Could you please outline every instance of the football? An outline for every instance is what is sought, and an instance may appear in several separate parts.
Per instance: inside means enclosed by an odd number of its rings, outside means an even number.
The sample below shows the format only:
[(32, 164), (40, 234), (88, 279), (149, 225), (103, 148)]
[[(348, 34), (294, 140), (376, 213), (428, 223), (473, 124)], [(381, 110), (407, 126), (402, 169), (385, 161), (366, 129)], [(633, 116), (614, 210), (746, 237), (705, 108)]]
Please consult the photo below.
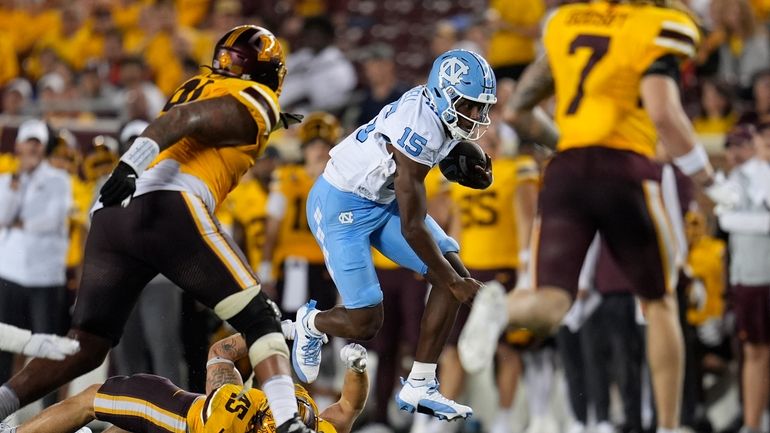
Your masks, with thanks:
[(483, 189), (490, 185), (479, 185), (480, 177), (478, 173), (474, 168), (476, 166), (483, 168), (487, 167), (488, 161), (486, 155), (479, 145), (471, 141), (463, 140), (459, 140), (458, 142), (450, 152), (443, 160), (439, 162), (439, 168), (447, 180), (478, 189)]

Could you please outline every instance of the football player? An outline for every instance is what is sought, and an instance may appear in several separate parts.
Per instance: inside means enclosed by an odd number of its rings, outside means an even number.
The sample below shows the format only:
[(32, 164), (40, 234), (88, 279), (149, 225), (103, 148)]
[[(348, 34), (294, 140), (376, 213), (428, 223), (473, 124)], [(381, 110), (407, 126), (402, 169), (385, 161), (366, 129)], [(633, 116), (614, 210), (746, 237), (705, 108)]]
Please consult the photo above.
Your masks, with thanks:
[(309, 432), (300, 421), (290, 373), (288, 348), (281, 333), (278, 308), (262, 291), (257, 277), (229, 236), (222, 232), (213, 212), (262, 152), (273, 129), (288, 124), (290, 116), (280, 113), (278, 98), (286, 71), (284, 54), (277, 38), (265, 28), (248, 25), (232, 29), (216, 43), (210, 71), (186, 81), (174, 92), (162, 112), (131, 145), (100, 190), (99, 202), (94, 206), (91, 230), (86, 245), (83, 274), (69, 335), (80, 342), (82, 351), (59, 362), (34, 360), (0, 389), (0, 418), (100, 365), (109, 351), (119, 340), (125, 323), (142, 289), (159, 272), (210, 308), (242, 334), (247, 342), (255, 375), (266, 395), (280, 432)]
[[(517, 290), (508, 295), (508, 302), (501, 296), (478, 296), (464, 331), (470, 334), (467, 356), (491, 353), (499, 335), (488, 328), (500, 331), (509, 323), (543, 335), (554, 331), (574, 301), (581, 264), (597, 230), (641, 297), (648, 320), (648, 353), (657, 408), (658, 432), (673, 432), (678, 427), (683, 369), (683, 347), (674, 291), (677, 275), (674, 239), (661, 197), (661, 167), (652, 160), (657, 140), (661, 141), (682, 171), (707, 190), (714, 199), (725, 200), (723, 185), (713, 185), (712, 168), (704, 148), (698, 143), (681, 105), (678, 86), (680, 60), (694, 55), (700, 34), (688, 14), (665, 6), (665, 1), (601, 1), (563, 5), (549, 18), (544, 31), (545, 55), (528, 69), (515, 92), (508, 118), (520, 134), (537, 142), (556, 147), (558, 151), (546, 167), (532, 242), (532, 274), (534, 290)], [(559, 131), (532, 110), (537, 103), (555, 91), (555, 118)], [(489, 320), (501, 315), (508, 320)]]
[[(398, 407), (411, 412), (420, 411), (444, 419), (464, 418), (472, 414), (471, 408), (447, 399), (438, 391), (436, 364), (460, 304), (471, 299), (482, 284), (470, 276), (458, 256), (459, 247), (426, 212), (426, 193), (424, 181), (429, 170), (447, 156), (460, 139), (478, 140), (489, 124), (489, 109), (496, 101), (496, 82), (490, 67), (481, 55), (463, 50), (450, 50), (435, 60), (426, 84), (415, 87), (387, 106), (368, 124), (358, 128), (330, 151), (331, 158), (310, 192), (307, 203), (307, 221), (323, 253), (327, 266), (344, 304), (325, 311), (316, 310), (314, 300), (298, 309), (293, 361), (295, 371), (303, 382), (315, 381), (319, 371), (322, 339), (325, 333), (346, 338), (368, 340), (376, 334), (383, 321), (383, 296), (375, 271), (370, 250), (371, 245), (401, 266), (427, 276), (433, 286), (423, 315), (416, 357), (410, 374), (397, 396)], [(489, 157), (472, 166), (471, 186), (486, 188), (492, 181)]]
[[(315, 299), (322, 310), (335, 306), (337, 293), (332, 280), (324, 264), (324, 257), (309, 228), (306, 218), (306, 201), (313, 184), (323, 170), (329, 158), (329, 151), (339, 140), (342, 133), (341, 125), (335, 116), (322, 112), (310, 113), (304, 120), (299, 131), (303, 163), (286, 165), (275, 171), (268, 198), (266, 234), (259, 274), (263, 283), (275, 283), (277, 291), (276, 299), (282, 307), (284, 313), (293, 319), (296, 311), (307, 298)], [(297, 304), (291, 299), (302, 299)], [(274, 272), (274, 265), (279, 269)]]
[[(276, 422), (263, 390), (245, 387), (240, 374), (233, 363), (249, 355), (248, 345), (240, 333), (216, 342), (210, 349), (207, 365), (206, 394), (191, 393), (181, 389), (163, 377), (146, 374), (110, 377), (102, 384), (92, 385), (80, 393), (42, 412), (24, 424), (14, 428), (0, 424), (0, 433), (70, 433), (96, 419), (113, 424), (104, 433), (277, 433)], [(292, 394), (299, 408), (299, 417), (304, 427), (320, 433), (349, 433), (354, 422), (364, 407), (368, 393), (368, 376), (366, 370), (367, 351), (358, 344), (350, 344), (340, 349), (340, 357), (346, 368), (342, 392), (339, 400), (321, 412), (306, 390), (297, 384)], [(91, 432), (85, 428), (77, 432)]]

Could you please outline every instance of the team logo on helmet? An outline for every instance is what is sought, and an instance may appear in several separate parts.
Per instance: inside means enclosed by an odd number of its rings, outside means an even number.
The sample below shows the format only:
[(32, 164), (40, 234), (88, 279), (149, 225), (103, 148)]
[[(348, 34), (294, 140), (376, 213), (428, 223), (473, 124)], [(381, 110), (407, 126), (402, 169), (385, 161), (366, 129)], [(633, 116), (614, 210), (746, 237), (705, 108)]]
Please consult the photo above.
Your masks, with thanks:
[(230, 55), (227, 51), (221, 51), (217, 59), (219, 63), (218, 67), (221, 68), (229, 68), (232, 64), (232, 59)]
[(469, 73), (469, 67), (462, 61), (455, 57), (449, 57), (441, 63), (439, 71), (439, 79), (448, 81), (451, 85), (457, 85), (462, 81), (462, 77)]

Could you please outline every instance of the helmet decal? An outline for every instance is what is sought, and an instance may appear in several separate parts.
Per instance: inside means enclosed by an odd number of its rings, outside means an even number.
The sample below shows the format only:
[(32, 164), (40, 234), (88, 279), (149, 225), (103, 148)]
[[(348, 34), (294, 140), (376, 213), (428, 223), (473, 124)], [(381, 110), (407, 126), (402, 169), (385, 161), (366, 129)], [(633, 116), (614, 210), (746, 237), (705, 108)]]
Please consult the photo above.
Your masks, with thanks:
[(448, 81), (451, 85), (459, 85), (463, 76), (468, 74), (470, 67), (455, 57), (447, 57), (441, 64), (439, 70), (439, 79)]

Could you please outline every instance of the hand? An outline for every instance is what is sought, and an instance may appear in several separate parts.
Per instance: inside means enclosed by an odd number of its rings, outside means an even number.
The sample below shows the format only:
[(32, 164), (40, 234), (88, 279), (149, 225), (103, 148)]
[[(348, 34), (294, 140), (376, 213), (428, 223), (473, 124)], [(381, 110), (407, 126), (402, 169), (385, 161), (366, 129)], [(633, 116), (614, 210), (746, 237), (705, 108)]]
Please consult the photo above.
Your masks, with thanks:
[(490, 156), (485, 153), (485, 157), (486, 161), (485, 166), (474, 165), (473, 168), (472, 176), (466, 179), (461, 179), (460, 184), (470, 188), (482, 190), (487, 188), (493, 183), (492, 168), (492, 160)]
[[(110, 176), (100, 190), (100, 201), (106, 206), (112, 206), (130, 199), (133, 195), (136, 189), (136, 182), (137, 174), (129, 165), (121, 161), (115, 168)], [(129, 203), (125, 202), (124, 207)]]
[(49, 334), (32, 334), (29, 340), (21, 351), (24, 355), (55, 360), (62, 360), (67, 356), (77, 353), (80, 349), (80, 345), (78, 341), (72, 339)]
[(723, 321), (719, 318), (714, 317), (707, 320), (702, 324), (696, 328), (696, 330), (699, 340), (705, 345), (709, 347), (714, 347), (719, 345), (722, 341), (724, 334)]
[(704, 284), (702, 280), (698, 279), (693, 279), (688, 295), (689, 304), (697, 310), (702, 310), (705, 306), (708, 295)]
[(448, 285), (450, 290), (456, 299), (461, 302), (466, 303), (470, 302), (475, 296), (477, 292), (483, 285), (482, 283), (472, 278), (466, 277), (453, 282)]
[(279, 117), (279, 121), (273, 127), (272, 131), (276, 131), (282, 127), (288, 130), (291, 125), (300, 123), (303, 119), (305, 115), (294, 113), (281, 112)]
[(350, 343), (341, 349), (340, 353), (340, 357), (347, 369), (351, 369), (359, 373), (363, 373), (366, 369), (367, 363), (367, 350), (362, 346), (355, 343)]
[(734, 207), (739, 203), (741, 196), (740, 187), (729, 181), (725, 177), (723, 173), (719, 172), (714, 176), (713, 183), (705, 188), (704, 191), (711, 201), (720, 208), (727, 209)]

